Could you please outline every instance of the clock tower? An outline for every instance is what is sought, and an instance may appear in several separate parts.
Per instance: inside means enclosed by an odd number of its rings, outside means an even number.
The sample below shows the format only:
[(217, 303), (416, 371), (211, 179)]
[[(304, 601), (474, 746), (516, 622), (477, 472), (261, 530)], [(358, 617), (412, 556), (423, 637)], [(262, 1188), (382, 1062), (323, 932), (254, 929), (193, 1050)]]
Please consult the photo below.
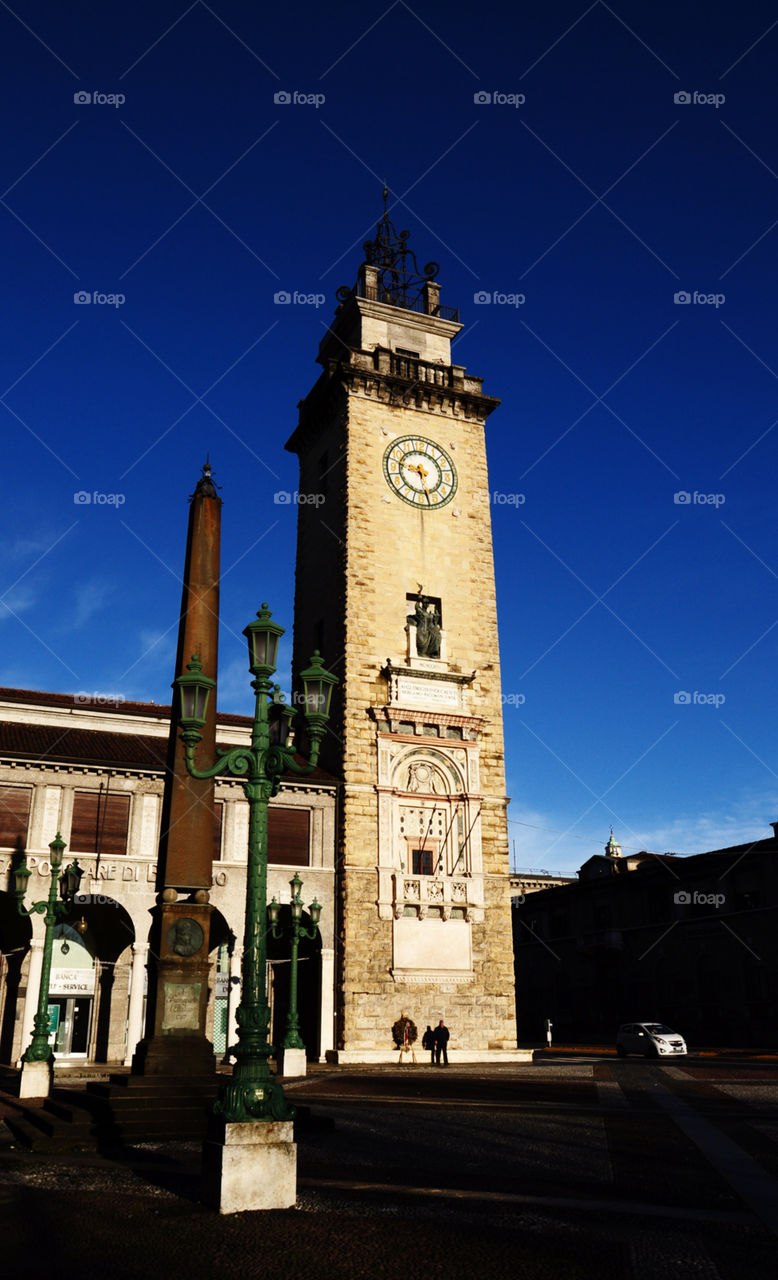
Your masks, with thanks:
[(386, 204), (354, 287), (338, 290), (339, 305), (316, 358), (324, 370), (300, 407), (299, 425), (286, 446), (300, 461), (294, 648), (295, 675), (317, 647), (339, 679), (320, 762), (340, 779), (341, 793), (337, 852), (338, 902), (335, 1042), (340, 1063), (397, 1060), (391, 1029), (403, 1013), (422, 1031), (443, 1018), (451, 1031), (451, 1062), (517, 1059), (516, 1034), (499, 656), (484, 425), (499, 402), (483, 393), (482, 381), (452, 361), (451, 342), (461, 329), (457, 312), (441, 304), (436, 263), (419, 270), (405, 231), (397, 233), (387, 213)]

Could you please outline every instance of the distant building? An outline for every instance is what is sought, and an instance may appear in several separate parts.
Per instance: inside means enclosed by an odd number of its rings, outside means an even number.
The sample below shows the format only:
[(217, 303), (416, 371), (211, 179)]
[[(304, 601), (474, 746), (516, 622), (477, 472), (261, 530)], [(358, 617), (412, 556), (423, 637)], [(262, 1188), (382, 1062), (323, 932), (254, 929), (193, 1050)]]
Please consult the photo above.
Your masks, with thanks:
[(577, 881), (528, 893), (513, 907), (519, 1041), (541, 1039), (546, 1017), (553, 1020), (556, 1039), (613, 1040), (619, 1023), (633, 1019), (661, 1019), (684, 1034), (691, 1047), (704, 1043), (748, 1047), (778, 1047), (778, 997), (774, 985), (778, 961), (778, 822), (772, 837), (688, 857), (642, 852), (625, 856), (612, 833), (603, 853), (583, 863)]
[(543, 889), (576, 882), (574, 878), (555, 875), (550, 872), (540, 869), (518, 869), (510, 873), (511, 900), (514, 906), (528, 894), (537, 892)]

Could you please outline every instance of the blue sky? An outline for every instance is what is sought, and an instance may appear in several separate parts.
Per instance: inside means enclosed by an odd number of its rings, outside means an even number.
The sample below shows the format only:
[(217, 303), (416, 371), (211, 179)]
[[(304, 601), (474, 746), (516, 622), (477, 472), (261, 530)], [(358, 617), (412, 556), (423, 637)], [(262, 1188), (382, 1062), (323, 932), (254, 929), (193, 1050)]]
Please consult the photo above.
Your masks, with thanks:
[[(611, 822), (625, 848), (688, 853), (765, 834), (778, 812), (778, 760), (775, 749), (778, 560), (774, 514), (778, 408), (776, 324), (778, 26), (772, 5), (562, 4), (547, 6), (379, 3), (275, 7), (170, 3), (2, 6), (3, 226), (2, 394), (7, 482), (3, 510), (0, 677), (4, 685), (169, 700), (188, 497), (208, 450), (224, 495), (220, 707), (251, 711), (241, 630), (264, 598), (291, 629), (296, 512), (273, 496), (296, 488), (296, 459), (282, 449), (319, 367), (313, 361), (339, 285), (352, 283), (388, 183), (392, 216), (424, 261), (439, 260), (443, 301), (463, 309), (455, 356), (503, 402), (487, 426), (505, 703), (506, 761), (516, 864), (571, 873), (606, 841)], [(277, 291), (324, 296), (324, 303), (275, 304)], [(77, 504), (80, 491), (105, 499)]]

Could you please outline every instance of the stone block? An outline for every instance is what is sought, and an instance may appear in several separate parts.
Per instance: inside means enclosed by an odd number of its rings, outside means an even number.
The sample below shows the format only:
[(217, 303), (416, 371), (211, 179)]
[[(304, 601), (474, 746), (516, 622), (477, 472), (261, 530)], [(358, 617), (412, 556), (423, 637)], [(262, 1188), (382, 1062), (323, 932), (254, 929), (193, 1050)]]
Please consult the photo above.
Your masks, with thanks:
[(305, 1049), (283, 1049), (279, 1050), (278, 1061), (278, 1070), (280, 1075), (285, 1077), (300, 1076), (305, 1076), (307, 1071), (307, 1057)]
[(49, 1096), (51, 1086), (53, 1078), (53, 1063), (51, 1059), (47, 1062), (22, 1062), (19, 1093), (19, 1098), (45, 1098)]
[(227, 1123), (215, 1120), (203, 1145), (202, 1202), (222, 1214), (250, 1211), (291, 1208), (296, 1204), (297, 1172), (297, 1154), (291, 1121), (273, 1122)]

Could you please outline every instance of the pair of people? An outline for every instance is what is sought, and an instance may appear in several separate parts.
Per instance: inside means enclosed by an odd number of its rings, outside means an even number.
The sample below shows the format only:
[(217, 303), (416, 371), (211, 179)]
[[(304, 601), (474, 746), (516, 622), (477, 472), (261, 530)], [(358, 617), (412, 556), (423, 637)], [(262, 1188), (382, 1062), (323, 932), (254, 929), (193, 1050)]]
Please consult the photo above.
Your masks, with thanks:
[(430, 1060), (431, 1064), (448, 1066), (447, 1046), (450, 1035), (449, 1030), (441, 1018), (434, 1032), (429, 1024), (422, 1039), (422, 1047), (430, 1052), (431, 1056)]

